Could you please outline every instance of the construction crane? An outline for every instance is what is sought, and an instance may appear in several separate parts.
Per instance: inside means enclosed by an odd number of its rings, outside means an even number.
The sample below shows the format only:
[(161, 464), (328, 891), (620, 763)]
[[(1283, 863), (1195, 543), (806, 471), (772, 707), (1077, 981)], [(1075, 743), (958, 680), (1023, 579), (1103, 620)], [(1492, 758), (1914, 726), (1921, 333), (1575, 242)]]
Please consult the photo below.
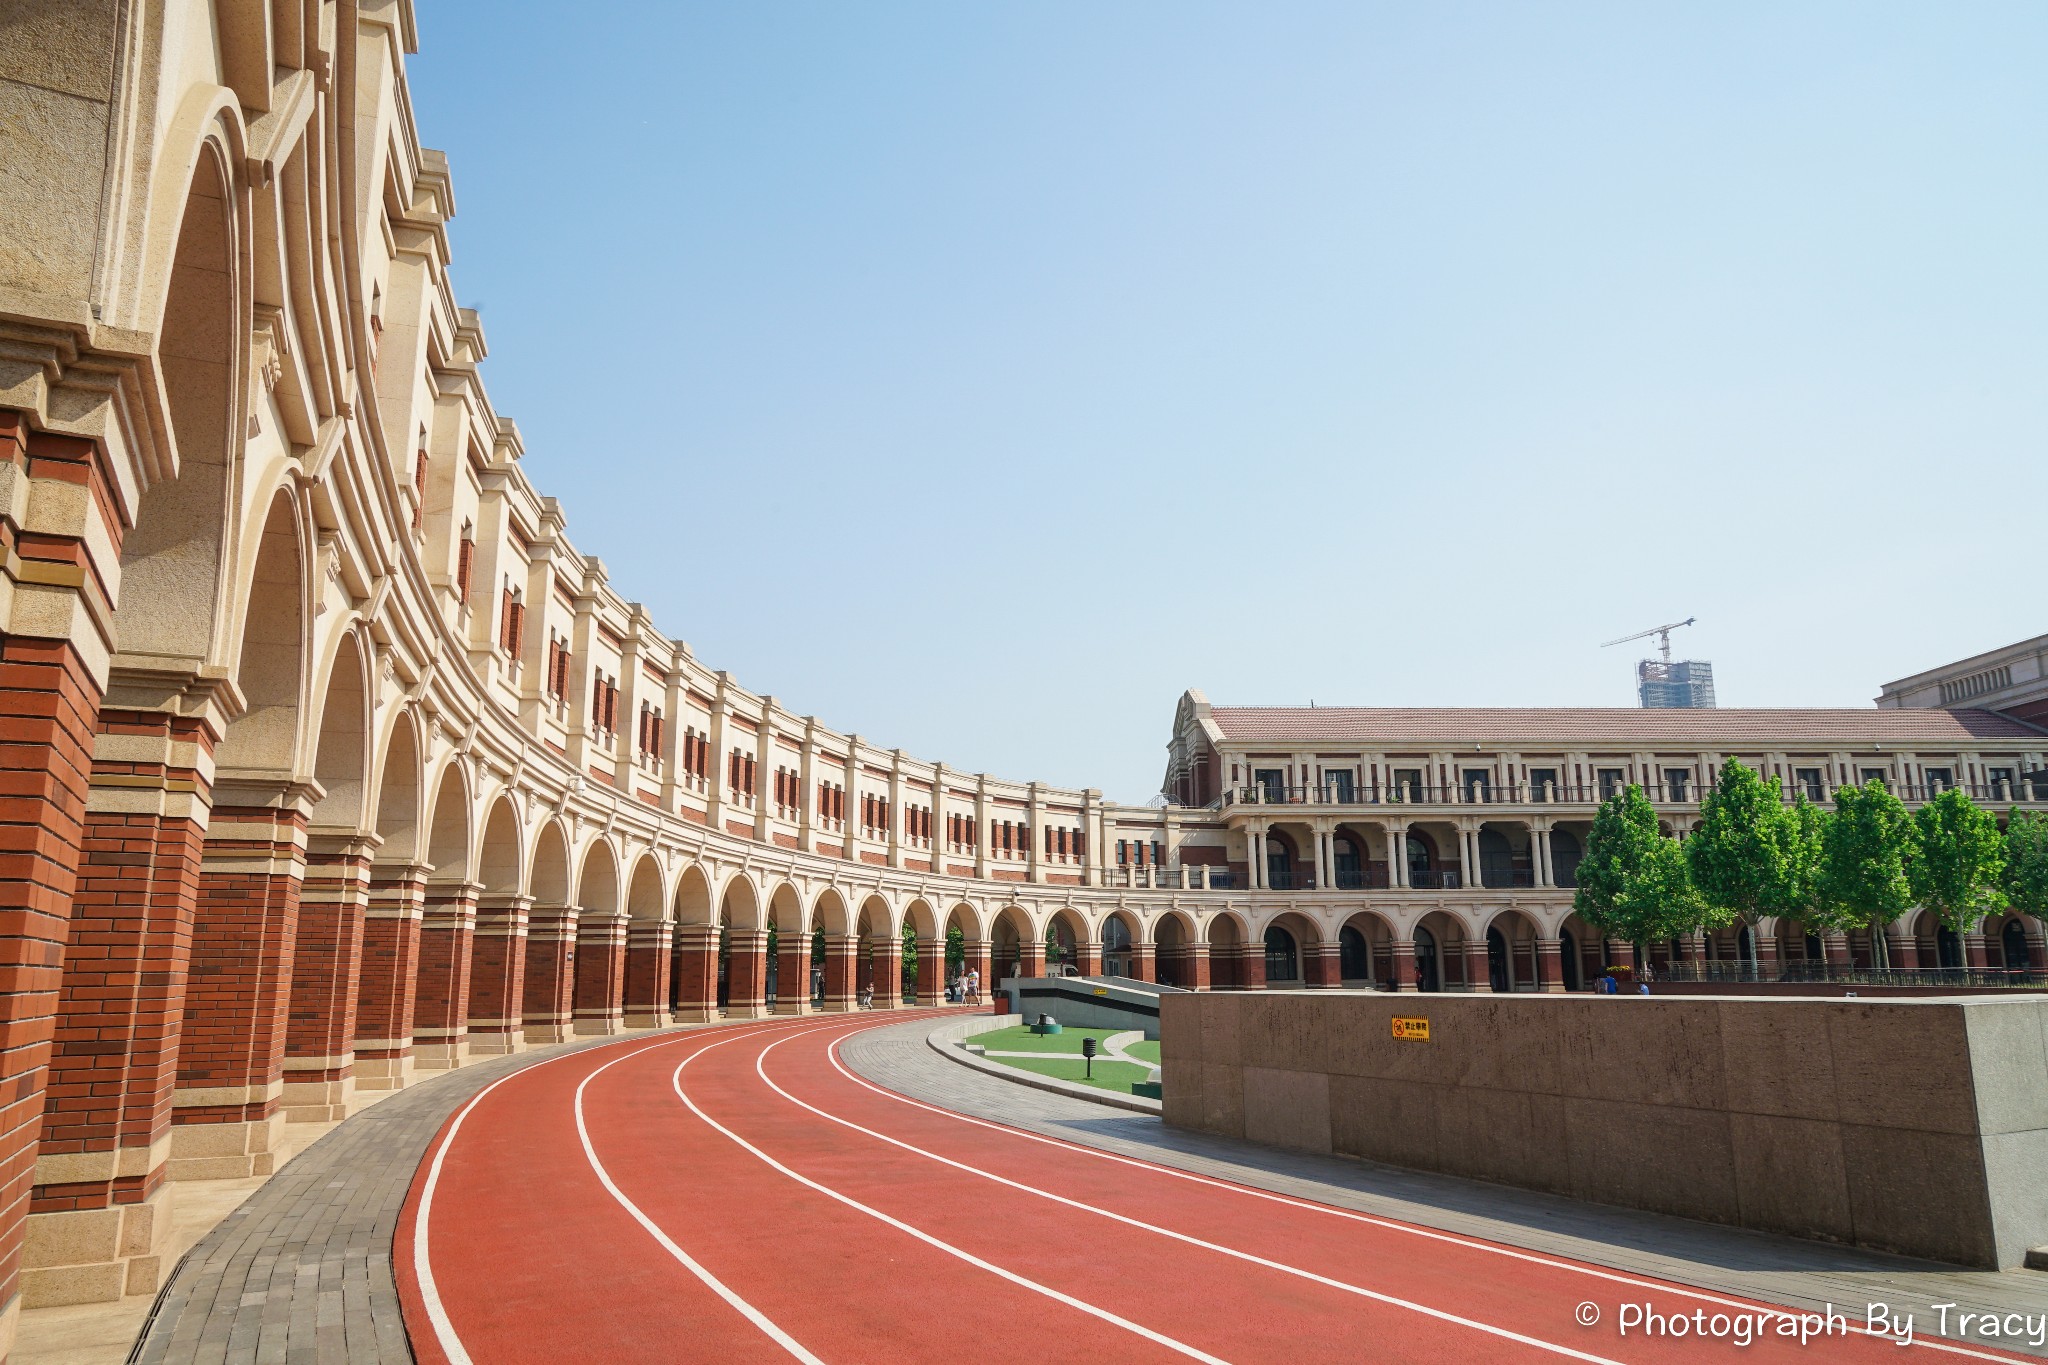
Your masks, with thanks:
[(1670, 640), (1670, 631), (1693, 624), (1696, 618), (1687, 618), (1686, 620), (1648, 629), (1604, 643), (1601, 647), (1610, 647), (1655, 635), (1659, 637), (1663, 664), (1668, 665), (1672, 662)]

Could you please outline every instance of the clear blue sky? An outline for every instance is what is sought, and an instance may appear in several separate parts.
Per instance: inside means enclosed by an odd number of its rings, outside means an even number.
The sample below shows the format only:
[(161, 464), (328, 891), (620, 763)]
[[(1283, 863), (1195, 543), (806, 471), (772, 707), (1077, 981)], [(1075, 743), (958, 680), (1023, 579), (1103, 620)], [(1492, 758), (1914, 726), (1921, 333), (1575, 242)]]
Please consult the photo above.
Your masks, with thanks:
[(1156, 789), (1173, 703), (1186, 686), (1233, 703), (1631, 705), (1634, 647), (1598, 649), (1606, 638), (1694, 614), (1684, 654), (1713, 659), (1724, 705), (1865, 705), (1885, 680), (2048, 629), (2041, 584), (2048, 559), (2048, 5), (1875, 4), (878, 3), (554, 4), (419, 0), (423, 48), (410, 70), (423, 140), (453, 158), (457, 299), (483, 312), (494, 401), (526, 432), (528, 474), (565, 504), (572, 539), (702, 659), (834, 726), (947, 763), (1145, 798)]

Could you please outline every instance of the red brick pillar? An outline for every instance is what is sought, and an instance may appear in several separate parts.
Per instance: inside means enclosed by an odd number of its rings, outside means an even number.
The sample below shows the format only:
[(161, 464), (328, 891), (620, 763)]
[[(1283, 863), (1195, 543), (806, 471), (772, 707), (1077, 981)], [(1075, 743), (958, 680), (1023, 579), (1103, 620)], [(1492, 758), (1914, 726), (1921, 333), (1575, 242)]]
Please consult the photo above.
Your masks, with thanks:
[[(224, 780), (219, 783), (202, 856), (180, 1042), (169, 1170), (174, 1179), (237, 1178), (270, 1174), (275, 1168), (294, 943), (305, 864), (306, 820), (298, 795)], [(252, 804), (267, 793), (276, 805)]]
[(1780, 975), (1780, 962), (1779, 943), (1775, 936), (1764, 936), (1759, 934), (1754, 936), (1759, 978), (1765, 981), (1776, 981)]
[(100, 722), (60, 997), (29, 1219), (31, 1249), (21, 1275), (26, 1306), (101, 1301), (154, 1292), (164, 1271), (173, 1200), (165, 1176), (177, 1050), (215, 733), (203, 722), (160, 713), (103, 710)]
[(1212, 990), (1211, 962), (1208, 946), (1204, 943), (1194, 942), (1182, 945), (1178, 950), (1183, 966), (1181, 985), (1187, 990)]
[(1043, 939), (1027, 939), (1019, 943), (1017, 972), (1020, 977), (1031, 978), (1045, 976), (1045, 958)]
[(293, 954), (293, 972), (286, 1045), (283, 1107), (288, 1122), (325, 1122), (345, 1118), (354, 1085), (354, 1040), (365, 918), (369, 898), (373, 851), (370, 841), (348, 836), (312, 835)]
[(870, 961), (873, 989), (873, 1004), (876, 1009), (898, 1009), (902, 1003), (901, 980), (901, 941), (896, 939), (882, 938), (873, 941)]
[(1073, 965), (1081, 975), (1091, 977), (1100, 976), (1102, 972), (1101, 944), (1093, 942), (1078, 942), (1075, 946)]
[(4, 810), (0, 810), (0, 1132), (0, 1341), (11, 1340), (19, 1311), (25, 1222), (33, 1183), (71, 1184), (70, 1175), (118, 1179), (120, 1163), (101, 1156), (81, 1169), (37, 1168), (36, 1147), (58, 1004), (67, 923), (73, 911), (93, 764), (95, 724), (113, 641), (107, 594), (117, 591), (122, 524), (112, 469), (94, 441), (30, 431), (24, 414), (0, 411), (0, 463), (8, 466), (9, 496), (0, 500), (0, 535), (8, 593), (0, 597), (0, 770), (4, 770)]
[(1562, 942), (1556, 938), (1539, 938), (1536, 942), (1535, 970), (1538, 991), (1550, 993), (1561, 993), (1565, 989), (1562, 970)]
[(1490, 967), (1487, 945), (1484, 939), (1467, 939), (1463, 945), (1464, 972), (1467, 989), (1474, 992), (1491, 990)]
[(766, 930), (733, 928), (727, 932), (727, 1002), (725, 1017), (732, 1019), (752, 1019), (766, 1016), (768, 1012), (765, 999), (767, 939)]
[(707, 1022), (718, 1018), (717, 991), (718, 979), (719, 931), (716, 925), (694, 924), (681, 927), (675, 931), (676, 1015), (681, 1022)]
[(916, 1004), (926, 1006), (943, 1004), (945, 1000), (947, 969), (945, 958), (946, 945), (944, 939), (918, 939), (917, 944), (918, 964)]
[[(1823, 935), (1823, 954), (1827, 965), (1832, 968), (1844, 968), (1852, 965), (1852, 955), (1848, 934), (1838, 931), (1831, 931)], [(1979, 951), (1981, 956), (1982, 937), (1978, 934)]]
[(472, 947), (467, 1027), (469, 1052), (474, 1057), (524, 1051), (524, 997), (525, 965), (531, 897), (499, 893), (480, 897)]
[(1338, 944), (1325, 942), (1305, 946), (1305, 981), (1308, 986), (1323, 988), (1338, 988), (1342, 985), (1339, 949)]
[(669, 1008), (672, 946), (672, 926), (667, 920), (636, 920), (629, 923), (627, 933), (624, 990), (624, 1022), (628, 1028), (664, 1028), (673, 1021)]
[(355, 1090), (362, 1091), (399, 1089), (409, 1082), (413, 1068), (413, 1027), (420, 930), (428, 867), (410, 862), (373, 865), (358, 986), (355, 1046)]
[(628, 916), (622, 912), (601, 912), (586, 910), (578, 917), (574, 979), (574, 1030), (577, 1035), (605, 1036), (622, 1032), (624, 1024), (623, 991)]
[(1400, 938), (1395, 940), (1393, 948), (1393, 960), (1396, 991), (1411, 992), (1418, 990), (1418, 978), (1413, 939)]
[(1963, 935), (1966, 965), (1973, 970), (1988, 970), (1990, 965), (1988, 944), (1979, 924), (1977, 929)]
[(825, 937), (825, 985), (823, 1009), (827, 1012), (844, 1012), (854, 1008), (856, 1001), (856, 960), (858, 941), (851, 935), (827, 933)]
[(1134, 944), (1131, 969), (1134, 979), (1145, 982), (1154, 982), (1158, 980), (1156, 961), (1156, 947), (1150, 943)]
[(802, 1015), (810, 1012), (809, 936), (798, 930), (778, 931), (776, 982), (776, 994), (772, 1011), (778, 1015)]
[(1918, 970), (1919, 964), (1918, 942), (1894, 925), (1885, 927), (1884, 933), (1889, 963), (1893, 970)]
[(1248, 990), (1263, 990), (1266, 985), (1266, 976), (1263, 943), (1238, 944), (1237, 951), (1238, 966), (1237, 981), (1240, 988)]
[(468, 1058), (468, 1022), (473, 948), (477, 922), (478, 883), (435, 883), (428, 888), (423, 907), (413, 1027), (415, 1066), (421, 1070), (433, 1071), (457, 1068)]
[(529, 910), (523, 989), (524, 1039), (529, 1046), (563, 1042), (572, 1037), (577, 925), (577, 911), (571, 906)]

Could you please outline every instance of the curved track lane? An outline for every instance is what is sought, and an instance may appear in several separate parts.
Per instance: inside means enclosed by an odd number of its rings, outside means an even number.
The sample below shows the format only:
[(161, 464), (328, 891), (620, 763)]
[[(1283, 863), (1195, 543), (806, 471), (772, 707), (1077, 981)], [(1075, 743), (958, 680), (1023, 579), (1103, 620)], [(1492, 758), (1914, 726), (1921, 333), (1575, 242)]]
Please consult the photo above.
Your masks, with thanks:
[[(415, 1183), (396, 1242), (407, 1323), (420, 1359), (493, 1365), (566, 1360), (647, 1361), (1082, 1360), (1679, 1361), (1734, 1345), (1632, 1335), (1573, 1322), (1575, 1305), (1653, 1299), (1661, 1312), (1754, 1313), (1752, 1303), (1230, 1184), (952, 1114), (879, 1089), (839, 1064), (837, 1040), (905, 1017), (786, 1020), (647, 1038), (570, 1055), (507, 1077), (454, 1116)], [(2019, 1359), (2001, 1353), (1931, 1342), (1913, 1351), (1854, 1335), (1805, 1345), (1768, 1336), (1739, 1354), (1761, 1360)]]

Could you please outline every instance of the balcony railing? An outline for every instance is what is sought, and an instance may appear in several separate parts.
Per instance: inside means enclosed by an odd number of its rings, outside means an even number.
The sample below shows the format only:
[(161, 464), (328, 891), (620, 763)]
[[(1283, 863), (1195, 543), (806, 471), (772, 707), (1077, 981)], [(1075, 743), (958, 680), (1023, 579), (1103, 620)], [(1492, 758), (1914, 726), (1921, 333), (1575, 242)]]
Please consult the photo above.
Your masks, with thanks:
[(2048, 969), (2014, 970), (1992, 968), (1876, 969), (1816, 961), (1786, 961), (1767, 963), (1744, 961), (1674, 962), (1647, 974), (1653, 981), (1719, 983), (1781, 982), (1785, 983), (1938, 987), (2037, 987), (2048, 983)]
[[(1222, 807), (1462, 805), (1596, 805), (1621, 791), (1628, 783), (1581, 783), (1428, 785), (1408, 784), (1354, 786), (1348, 789), (1335, 785), (1289, 786), (1244, 786), (1223, 793)], [(1963, 790), (1974, 801), (1996, 806), (2009, 804), (2048, 805), (2048, 779), (2014, 783), (1970, 784), (1960, 783), (1886, 784), (1903, 801), (1917, 804), (1951, 789)], [(1691, 781), (1683, 784), (1639, 783), (1648, 799), (1657, 804), (1697, 807), (1710, 787)], [(1781, 797), (1789, 804), (1802, 794), (1819, 803), (1831, 802), (1841, 784), (1824, 782), (1817, 788), (1801, 783), (1783, 784)]]

